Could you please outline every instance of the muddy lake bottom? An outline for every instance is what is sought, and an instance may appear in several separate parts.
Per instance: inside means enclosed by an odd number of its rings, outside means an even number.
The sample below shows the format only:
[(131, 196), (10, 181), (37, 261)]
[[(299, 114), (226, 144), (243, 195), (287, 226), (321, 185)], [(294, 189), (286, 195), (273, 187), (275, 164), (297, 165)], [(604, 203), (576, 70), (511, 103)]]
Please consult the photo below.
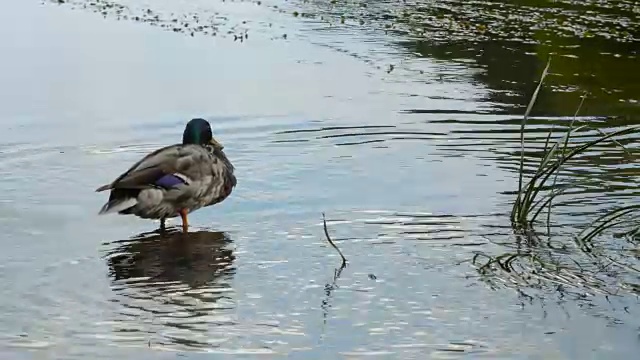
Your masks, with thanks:
[[(407, 35), (359, 28), (357, 18), (326, 25), (323, 7), (312, 2), (159, 2), (152, 6), (136, 1), (107, 2), (10, 0), (0, 12), (3, 55), (0, 61), (0, 118), (4, 130), (0, 135), (0, 227), (3, 236), (0, 260), (0, 357), (4, 359), (194, 359), (218, 357), (323, 359), (372, 357), (400, 359), (459, 358), (524, 359), (632, 358), (640, 351), (637, 295), (632, 290), (607, 297), (577, 286), (567, 291), (489, 286), (470, 263), (477, 251), (499, 254), (514, 236), (508, 216), (516, 187), (520, 119), (546, 58), (515, 46), (492, 49), (487, 43), (406, 46)], [(107, 194), (93, 192), (150, 151), (180, 141), (185, 122), (194, 117), (206, 117), (237, 171), (238, 185), (225, 202), (190, 214), (190, 234), (155, 232), (158, 222), (123, 216), (97, 216)], [(587, 106), (582, 121), (612, 127), (637, 121), (639, 90), (612, 75), (597, 86), (605, 90)], [(580, 91), (556, 82), (542, 97), (531, 136), (539, 145), (549, 128), (573, 115)], [(578, 209), (587, 210), (635, 196), (635, 182), (629, 181), (580, 203)], [(637, 54), (624, 44), (614, 51), (605, 42), (600, 55), (630, 68)], [(326, 243), (321, 215), (325, 213), (330, 234), (349, 261), (336, 277), (341, 257)], [(502, 73), (513, 84), (514, 94), (506, 91), (496, 58), (507, 59), (505, 48), (512, 49), (514, 64)], [(573, 226), (575, 207), (558, 212), (565, 231)], [(603, 165), (607, 157), (595, 155), (580, 166)], [(582, 74), (583, 69), (557, 67), (558, 72)], [(481, 48), (488, 65), (468, 51)], [(175, 22), (195, 31), (172, 31)], [(591, 176), (588, 170), (574, 169), (577, 176)], [(624, 280), (638, 285), (637, 275)], [(168, 224), (178, 228), (179, 217)]]

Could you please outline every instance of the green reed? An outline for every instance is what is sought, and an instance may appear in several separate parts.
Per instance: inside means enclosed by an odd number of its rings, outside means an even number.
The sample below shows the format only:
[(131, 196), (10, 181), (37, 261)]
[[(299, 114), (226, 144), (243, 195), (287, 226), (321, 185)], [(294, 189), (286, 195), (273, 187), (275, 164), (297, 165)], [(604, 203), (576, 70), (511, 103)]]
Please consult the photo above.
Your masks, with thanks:
[[(640, 204), (633, 204), (614, 208), (586, 217), (586, 224), (583, 229), (575, 234), (566, 234), (566, 241), (552, 241), (550, 226), (554, 199), (581, 185), (577, 182), (566, 182), (561, 186), (557, 185), (560, 174), (571, 160), (587, 154), (600, 144), (610, 141), (629, 155), (629, 151), (617, 139), (637, 131), (640, 126), (630, 126), (607, 133), (590, 125), (580, 124), (578, 115), (587, 95), (582, 95), (580, 102), (567, 129), (557, 136), (552, 126), (546, 137), (542, 154), (531, 173), (525, 175), (525, 132), (530, 114), (549, 71), (551, 63), (549, 59), (526, 109), (520, 128), (520, 155), (518, 191), (510, 213), (510, 219), (514, 230), (515, 240), (500, 244), (509, 249), (502, 253), (493, 255), (478, 250), (471, 261), (476, 267), (481, 279), (493, 287), (500, 286), (513, 287), (526, 297), (521, 288), (541, 289), (550, 287), (563, 295), (574, 294), (577, 299), (582, 297), (584, 291), (607, 296), (615, 296), (623, 286), (624, 281), (609, 281), (625, 277), (624, 273), (633, 272), (640, 273), (640, 269), (625, 261), (623, 254), (612, 254), (593, 240), (608, 230), (615, 228), (627, 238), (636, 238), (640, 235), (639, 216)], [(547, 236), (543, 236), (536, 229), (540, 224), (539, 217), (546, 210)], [(594, 135), (582, 140), (576, 139), (575, 134), (581, 131), (588, 131)]]
[[(549, 58), (536, 88), (529, 102), (521, 123), (520, 134), (520, 155), (518, 193), (509, 216), (515, 229), (532, 229), (539, 215), (547, 208), (547, 223), (549, 225), (553, 200), (567, 191), (570, 187), (557, 188), (555, 185), (564, 165), (574, 158), (584, 154), (603, 142), (610, 141), (628, 151), (615, 139), (636, 132), (639, 126), (631, 126), (608, 133), (590, 127), (586, 125), (575, 126), (578, 114), (586, 97), (584, 94), (569, 126), (564, 135), (552, 142), (553, 128), (548, 133), (541, 158), (531, 177), (526, 181), (524, 172), (525, 150), (525, 131), (530, 113), (537, 99), (539, 92), (548, 73), (552, 58)], [(633, 205), (618, 209), (614, 209), (590, 223), (588, 227), (577, 235), (587, 241), (591, 239), (612, 226), (615, 220), (640, 208), (640, 206)], [(596, 130), (599, 134), (597, 138), (578, 144), (572, 144), (570, 140), (575, 133), (585, 129)], [(593, 227), (591, 231), (586, 230)]]

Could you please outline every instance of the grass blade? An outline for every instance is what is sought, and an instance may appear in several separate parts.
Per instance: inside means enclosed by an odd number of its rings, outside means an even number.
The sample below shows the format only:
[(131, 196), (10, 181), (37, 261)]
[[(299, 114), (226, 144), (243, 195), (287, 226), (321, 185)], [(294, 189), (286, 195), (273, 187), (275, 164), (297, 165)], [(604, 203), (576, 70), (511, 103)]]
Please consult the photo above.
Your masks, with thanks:
[[(546, 76), (547, 76), (551, 61), (551, 57), (550, 56), (542, 73), (538, 84), (530, 100), (524, 115), (521, 123), (520, 136), (521, 153), (520, 160), (519, 178), (518, 189), (518, 195), (514, 209), (512, 213), (514, 215), (517, 213), (522, 211), (521, 207), (522, 191), (523, 180), (524, 164), (524, 132), (528, 119), (530, 113), (536, 100), (541, 87)], [(512, 219), (516, 216), (512, 216)]]
[[(574, 149), (568, 154), (546, 169), (534, 175), (530, 182), (528, 187), (532, 187), (530, 198), (535, 199), (540, 190), (549, 178), (550, 176), (554, 174), (556, 170), (569, 160), (578, 155), (583, 153), (590, 148), (613, 137), (630, 133), (638, 129), (638, 126), (633, 126), (610, 133), (606, 136), (593, 140)], [(541, 179), (537, 186), (533, 186), (538, 179)]]

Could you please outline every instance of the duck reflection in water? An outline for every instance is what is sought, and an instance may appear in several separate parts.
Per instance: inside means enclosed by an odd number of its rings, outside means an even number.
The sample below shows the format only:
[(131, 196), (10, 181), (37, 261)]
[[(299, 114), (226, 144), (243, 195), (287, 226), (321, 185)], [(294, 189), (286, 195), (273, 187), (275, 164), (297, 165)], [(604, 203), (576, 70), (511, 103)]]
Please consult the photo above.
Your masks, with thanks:
[(184, 233), (178, 229), (168, 229), (163, 232), (155, 231), (140, 234), (128, 240), (117, 241), (108, 245), (114, 246), (105, 256), (112, 284), (112, 289), (117, 295), (114, 301), (123, 305), (120, 314), (126, 316), (118, 321), (127, 328), (138, 328), (141, 320), (151, 317), (158, 326), (189, 332), (190, 336), (175, 336), (169, 342), (183, 342), (187, 338), (193, 341), (193, 332), (205, 332), (211, 326), (233, 325), (229, 313), (234, 307), (231, 284), (235, 271), (233, 263), (235, 257), (230, 247), (231, 241), (225, 232), (201, 231)]
[(164, 231), (153, 231), (140, 234), (128, 240), (116, 242), (118, 246), (107, 254), (107, 261), (112, 279), (116, 281), (136, 278), (149, 283), (179, 282), (194, 287), (213, 285), (216, 281), (227, 280), (232, 276), (235, 270), (233, 264), (235, 257), (232, 250), (228, 247), (232, 242), (224, 232), (201, 231), (186, 233), (182, 233), (175, 229)]

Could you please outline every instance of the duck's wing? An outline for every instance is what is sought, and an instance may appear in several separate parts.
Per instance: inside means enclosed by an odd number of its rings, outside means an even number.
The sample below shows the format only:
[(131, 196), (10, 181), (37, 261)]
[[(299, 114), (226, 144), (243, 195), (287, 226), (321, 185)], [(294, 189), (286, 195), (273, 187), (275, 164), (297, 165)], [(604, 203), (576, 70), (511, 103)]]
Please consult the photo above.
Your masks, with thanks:
[(173, 175), (190, 166), (195, 162), (195, 155), (193, 151), (189, 151), (189, 147), (181, 144), (176, 144), (159, 149), (147, 155), (136, 163), (129, 169), (111, 183), (100, 187), (96, 190), (97, 192), (114, 189), (143, 189), (152, 186), (159, 186), (166, 187), (172, 181), (165, 176)]

